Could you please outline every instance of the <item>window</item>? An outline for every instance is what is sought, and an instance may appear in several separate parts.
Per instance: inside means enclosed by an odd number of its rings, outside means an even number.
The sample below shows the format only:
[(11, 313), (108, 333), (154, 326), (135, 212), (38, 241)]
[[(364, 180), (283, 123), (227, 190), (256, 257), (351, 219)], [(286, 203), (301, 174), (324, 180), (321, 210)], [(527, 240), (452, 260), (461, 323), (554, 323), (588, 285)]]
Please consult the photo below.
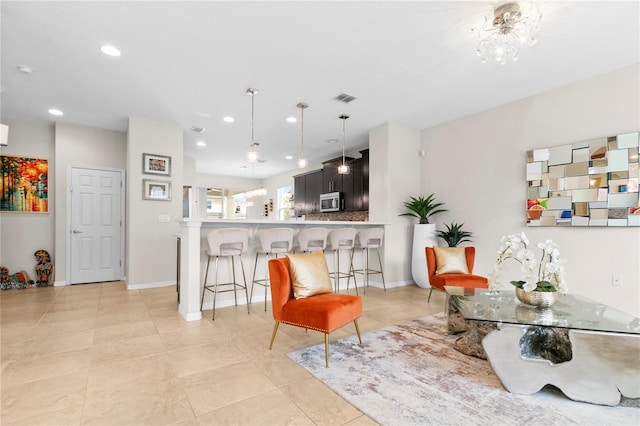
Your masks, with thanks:
[(277, 202), (278, 220), (287, 220), (291, 219), (295, 217), (294, 210), (294, 205), (292, 189), (291, 184), (277, 189)]

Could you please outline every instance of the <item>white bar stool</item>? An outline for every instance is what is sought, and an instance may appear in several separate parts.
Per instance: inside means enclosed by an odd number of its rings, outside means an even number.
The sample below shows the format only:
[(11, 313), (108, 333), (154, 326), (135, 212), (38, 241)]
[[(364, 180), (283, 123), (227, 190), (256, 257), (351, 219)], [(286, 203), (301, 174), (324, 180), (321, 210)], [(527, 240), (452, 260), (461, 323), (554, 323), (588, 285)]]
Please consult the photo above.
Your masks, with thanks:
[(323, 252), (326, 247), (328, 230), (326, 228), (318, 227), (312, 228), (304, 228), (298, 231), (294, 245), (293, 251), (296, 252), (308, 253), (322, 250)]
[[(356, 234), (357, 232), (355, 228), (343, 228), (332, 230), (328, 233), (326, 251), (333, 251), (334, 261), (334, 271), (330, 275), (334, 280), (335, 292), (339, 291), (340, 278), (354, 278), (354, 285), (356, 290), (356, 294), (358, 294), (357, 284), (352, 261), (353, 256), (351, 252), (354, 246)], [(340, 272), (340, 251), (349, 251), (349, 267), (348, 272)], [(347, 289), (348, 291), (349, 280), (347, 283)]]
[[(369, 275), (381, 274), (384, 290), (386, 293), (386, 284), (379, 250), (383, 244), (384, 228), (380, 227), (375, 228), (370, 228), (362, 229), (357, 233), (356, 240), (352, 254), (358, 249), (362, 250), (364, 268), (354, 270), (354, 274), (359, 273), (363, 275), (365, 283), (364, 289), (366, 295), (366, 288), (369, 284)], [(370, 253), (372, 249), (376, 250), (379, 265), (379, 269), (371, 269), (369, 261)]]
[[(275, 228), (262, 230), (258, 234), (258, 238), (260, 243), (260, 247), (256, 247), (256, 255), (253, 273), (251, 293), (249, 299), (249, 305), (251, 302), (254, 288), (256, 284), (264, 286), (264, 293), (265, 297), (264, 304), (266, 313), (267, 307), (267, 287), (269, 286), (268, 271), (268, 265), (269, 255), (275, 255), (275, 259), (280, 254), (291, 252), (293, 245), (294, 230), (291, 228)], [(264, 279), (256, 279), (256, 273), (258, 261), (260, 254), (264, 255), (265, 262)]]
[[(201, 312), (203, 306), (205, 290), (213, 292), (213, 309), (212, 320), (215, 319), (215, 306), (217, 293), (233, 291), (234, 293), (235, 304), (237, 307), (237, 296), (236, 291), (238, 287), (245, 289), (245, 296), (247, 301), (249, 300), (247, 289), (246, 277), (242, 260), (242, 254), (246, 252), (248, 247), (249, 233), (248, 229), (242, 228), (223, 228), (210, 231), (207, 235), (207, 239), (209, 248), (206, 252), (208, 258), (201, 301)], [(220, 258), (230, 258), (232, 270), (232, 281), (225, 283), (218, 283), (219, 262)], [(210, 263), (212, 256), (215, 260), (214, 270), (214, 285), (207, 285), (207, 281)], [(235, 258), (239, 259), (243, 277), (244, 285), (237, 282), (235, 271)], [(218, 290), (218, 286), (225, 286), (223, 290)], [(249, 314), (249, 305), (247, 302), (247, 310)]]

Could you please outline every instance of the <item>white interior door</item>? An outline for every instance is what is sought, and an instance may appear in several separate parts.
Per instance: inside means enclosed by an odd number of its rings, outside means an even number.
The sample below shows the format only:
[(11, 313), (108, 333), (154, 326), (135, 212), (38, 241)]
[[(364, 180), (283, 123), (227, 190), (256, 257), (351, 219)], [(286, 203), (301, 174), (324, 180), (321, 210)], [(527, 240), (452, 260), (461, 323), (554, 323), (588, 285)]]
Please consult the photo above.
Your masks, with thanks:
[(123, 251), (122, 247), (123, 231), (122, 202), (122, 175), (121, 171), (72, 167), (71, 172), (71, 189), (70, 196), (71, 200), (70, 241), (70, 284), (121, 280), (123, 276)]

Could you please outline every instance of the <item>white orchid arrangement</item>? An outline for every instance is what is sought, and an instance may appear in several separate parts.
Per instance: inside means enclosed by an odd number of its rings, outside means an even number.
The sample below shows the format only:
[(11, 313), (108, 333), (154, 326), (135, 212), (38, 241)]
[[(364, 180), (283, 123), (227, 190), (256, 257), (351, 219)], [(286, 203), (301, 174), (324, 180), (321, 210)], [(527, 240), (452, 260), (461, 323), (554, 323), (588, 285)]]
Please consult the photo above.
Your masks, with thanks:
[(504, 267), (503, 263), (508, 259), (513, 259), (520, 263), (524, 279), (517, 281), (509, 281), (513, 285), (526, 291), (556, 292), (567, 293), (567, 288), (565, 280), (564, 260), (560, 256), (559, 246), (551, 240), (547, 240), (543, 243), (538, 243), (537, 247), (543, 252), (538, 261), (535, 256), (534, 252), (528, 248), (530, 243), (526, 235), (523, 233), (503, 236), (500, 241), (501, 245), (498, 251), (498, 256), (493, 270), (489, 275), (491, 289), (497, 289), (501, 287), (500, 275)]

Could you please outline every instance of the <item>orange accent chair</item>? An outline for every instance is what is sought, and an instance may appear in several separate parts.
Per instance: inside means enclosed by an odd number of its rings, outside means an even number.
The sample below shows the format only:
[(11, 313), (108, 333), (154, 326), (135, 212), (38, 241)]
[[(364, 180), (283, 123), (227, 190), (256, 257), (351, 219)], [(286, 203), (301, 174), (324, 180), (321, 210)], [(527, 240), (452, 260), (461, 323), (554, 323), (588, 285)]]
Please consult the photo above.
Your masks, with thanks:
[(361, 297), (347, 294), (328, 293), (316, 295), (300, 299), (294, 299), (288, 258), (278, 258), (269, 261), (269, 271), (271, 284), (272, 306), (273, 316), (275, 323), (269, 349), (272, 349), (279, 324), (283, 323), (307, 329), (312, 329), (324, 333), (325, 355), (325, 366), (329, 368), (329, 334), (350, 322), (354, 323), (359, 342), (362, 345), (357, 319), (362, 315), (363, 305)]
[(468, 288), (488, 288), (488, 278), (472, 274), (475, 258), (475, 247), (465, 247), (465, 257), (469, 274), (459, 273), (436, 274), (436, 257), (433, 247), (425, 247), (429, 283), (431, 287), (428, 298), (428, 304), (434, 288), (444, 291), (444, 286), (454, 286)]

